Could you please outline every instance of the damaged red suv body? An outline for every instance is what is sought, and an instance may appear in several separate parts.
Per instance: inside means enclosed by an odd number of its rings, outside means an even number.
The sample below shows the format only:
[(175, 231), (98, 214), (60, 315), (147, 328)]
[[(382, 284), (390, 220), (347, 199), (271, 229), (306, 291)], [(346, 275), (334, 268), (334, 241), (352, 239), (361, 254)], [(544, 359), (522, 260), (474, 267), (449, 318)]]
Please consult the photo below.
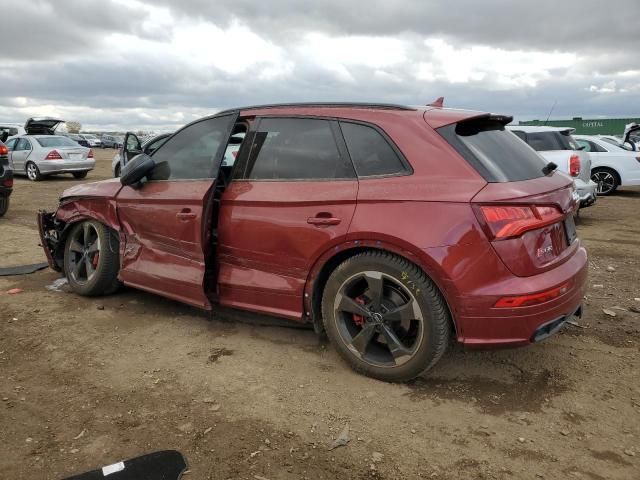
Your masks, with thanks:
[(65, 191), (55, 214), (39, 213), (39, 225), (50, 267), (65, 272), (74, 291), (86, 295), (110, 294), (122, 283), (209, 310), (214, 303), (314, 324), (318, 331), (325, 331), (340, 354), (358, 371), (388, 381), (409, 380), (432, 366), (442, 355), (452, 334), (463, 344), (488, 347), (525, 345), (548, 337), (573, 315), (580, 315), (587, 275), (587, 254), (575, 233), (571, 178), (547, 168), (540, 156), (503, 127), (512, 118), (477, 112), (428, 107), (358, 104), (294, 104), (251, 107), (226, 111), (185, 126), (149, 157), (138, 152), (139, 142), (132, 136), (125, 140), (125, 154), (132, 158), (118, 179), (77, 186)]

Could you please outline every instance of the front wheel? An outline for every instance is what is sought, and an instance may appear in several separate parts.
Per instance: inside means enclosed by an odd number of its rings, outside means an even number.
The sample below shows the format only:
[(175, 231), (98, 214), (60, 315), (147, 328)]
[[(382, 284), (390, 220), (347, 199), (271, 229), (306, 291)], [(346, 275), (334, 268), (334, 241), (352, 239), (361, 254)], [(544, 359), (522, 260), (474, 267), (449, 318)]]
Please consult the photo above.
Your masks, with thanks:
[(38, 181), (42, 180), (43, 177), (39, 170), (39, 169), (36, 164), (32, 162), (28, 162), (26, 165), (26, 171), (28, 179), (32, 181)]
[(79, 179), (83, 179), (87, 177), (88, 172), (87, 171), (83, 171), (81, 172), (73, 172), (73, 174), (74, 178)]
[(355, 370), (377, 379), (394, 382), (407, 381), (418, 376), (433, 366), (445, 352), (451, 333), (451, 322), (446, 304), (434, 283), (415, 265), (400, 257), (384, 252), (364, 252), (348, 259), (338, 266), (328, 279), (323, 295), (322, 304), (323, 321), (328, 337), (339, 353)]
[(119, 267), (119, 241), (116, 233), (104, 225), (94, 220), (87, 220), (78, 223), (72, 227), (65, 244), (64, 261), (64, 270), (73, 291), (84, 296), (92, 296), (105, 295), (115, 292), (120, 284), (117, 278)]
[(8, 196), (0, 196), (0, 217), (4, 216), (8, 210), (9, 208), (10, 201), (10, 197)]
[(603, 196), (613, 193), (618, 187), (621, 184), (617, 173), (611, 169), (605, 168), (592, 169), (591, 180), (597, 184), (597, 194)]

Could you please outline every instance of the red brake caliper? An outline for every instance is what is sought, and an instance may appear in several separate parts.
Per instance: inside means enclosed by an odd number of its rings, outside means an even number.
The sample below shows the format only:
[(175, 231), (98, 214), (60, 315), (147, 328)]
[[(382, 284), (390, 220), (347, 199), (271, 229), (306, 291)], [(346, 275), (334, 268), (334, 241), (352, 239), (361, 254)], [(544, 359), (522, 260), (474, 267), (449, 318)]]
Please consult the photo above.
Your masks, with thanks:
[(97, 267), (99, 260), (99, 252), (96, 252), (96, 253), (93, 258), (91, 262), (94, 268), (98, 268)]
[[(365, 322), (364, 316), (356, 314), (353, 314), (353, 319), (355, 324), (359, 326), (363, 326)], [(365, 301), (363, 297), (359, 297), (355, 298), (356, 303), (360, 305), (365, 305)]]

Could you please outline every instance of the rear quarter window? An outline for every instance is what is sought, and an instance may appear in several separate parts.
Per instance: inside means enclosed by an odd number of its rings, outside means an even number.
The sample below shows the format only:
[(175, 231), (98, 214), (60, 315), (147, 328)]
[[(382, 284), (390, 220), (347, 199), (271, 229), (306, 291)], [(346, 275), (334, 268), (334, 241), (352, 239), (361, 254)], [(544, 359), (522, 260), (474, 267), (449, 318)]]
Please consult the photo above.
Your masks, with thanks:
[(344, 122), (340, 122), (342, 133), (347, 146), (348, 151), (357, 173), (358, 177), (389, 175), (404, 173), (407, 169), (394, 149), (381, 133), (372, 127), (354, 123)]
[(545, 160), (513, 133), (507, 130), (502, 122), (484, 118), (475, 120), (470, 120), (450, 125), (437, 129), (438, 133), (465, 159), (471, 164), (487, 182), (507, 182), (528, 180), (544, 176), (543, 169), (546, 164)]

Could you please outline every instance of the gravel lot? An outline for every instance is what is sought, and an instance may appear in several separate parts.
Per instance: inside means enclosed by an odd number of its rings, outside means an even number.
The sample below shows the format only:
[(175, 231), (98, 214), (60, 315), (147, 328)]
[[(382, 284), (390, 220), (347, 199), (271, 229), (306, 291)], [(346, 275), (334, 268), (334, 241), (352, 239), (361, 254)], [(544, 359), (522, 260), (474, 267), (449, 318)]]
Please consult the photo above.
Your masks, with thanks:
[[(0, 277), (0, 478), (59, 478), (159, 449), (176, 448), (187, 457), (192, 479), (364, 479), (427, 478), (450, 479), (640, 479), (640, 314), (628, 309), (640, 307), (640, 189), (627, 189), (583, 211), (577, 228), (590, 253), (590, 286), (581, 327), (569, 326), (546, 342), (527, 348), (476, 353), (453, 346), (429, 376), (407, 385), (391, 385), (356, 375), (310, 330), (277, 326), (258, 316), (218, 310), (208, 314), (156, 296), (129, 289), (107, 298), (90, 299), (45, 289), (59, 276), (50, 270), (20, 277)], [(67, 175), (34, 184), (18, 177), (9, 213), (0, 222), (0, 267), (44, 261), (34, 221), (37, 209), (54, 209), (60, 192), (79, 181)], [(97, 166), (85, 182), (109, 177), (113, 151), (97, 151)], [(331, 451), (327, 448), (347, 424), (350, 429), (348, 445)], [(14, 287), (24, 291), (14, 296), (5, 293)], [(615, 317), (606, 315), (602, 308), (611, 309)]]

